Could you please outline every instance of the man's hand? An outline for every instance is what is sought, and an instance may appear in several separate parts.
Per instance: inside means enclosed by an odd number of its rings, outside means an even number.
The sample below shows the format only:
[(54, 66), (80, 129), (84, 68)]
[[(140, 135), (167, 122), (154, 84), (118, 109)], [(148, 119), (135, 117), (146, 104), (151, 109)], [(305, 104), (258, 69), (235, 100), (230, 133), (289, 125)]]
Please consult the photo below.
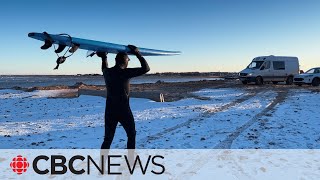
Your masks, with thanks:
[(96, 52), (97, 56), (101, 58), (102, 62), (102, 66), (100, 67), (102, 67), (102, 71), (105, 71), (103, 70), (108, 68), (107, 56), (108, 52)]
[(128, 45), (128, 48), (132, 51), (130, 52), (137, 56), (140, 55), (141, 56), (139, 49), (135, 46), (133, 45)]
[(97, 54), (96, 52), (97, 56), (103, 59), (105, 59), (107, 56), (108, 52), (97, 52)]

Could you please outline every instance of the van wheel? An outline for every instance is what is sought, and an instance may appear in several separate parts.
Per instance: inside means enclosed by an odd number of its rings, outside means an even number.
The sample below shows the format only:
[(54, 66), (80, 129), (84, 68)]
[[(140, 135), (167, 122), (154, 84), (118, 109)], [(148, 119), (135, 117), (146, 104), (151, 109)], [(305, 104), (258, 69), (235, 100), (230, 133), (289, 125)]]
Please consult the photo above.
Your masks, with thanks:
[(278, 84), (278, 82), (276, 81), (271, 82), (274, 84)]
[(318, 78), (314, 78), (312, 82), (312, 86), (319, 86), (320, 84), (320, 79)]
[(256, 80), (255, 84), (258, 85), (262, 85), (263, 84), (263, 80), (262, 77), (258, 76), (257, 78), (256, 76)]
[(246, 81), (242, 81), (242, 84), (246, 85), (248, 82)]
[(293, 83), (293, 76), (289, 76), (286, 81), (287, 86), (288, 85), (292, 85)]

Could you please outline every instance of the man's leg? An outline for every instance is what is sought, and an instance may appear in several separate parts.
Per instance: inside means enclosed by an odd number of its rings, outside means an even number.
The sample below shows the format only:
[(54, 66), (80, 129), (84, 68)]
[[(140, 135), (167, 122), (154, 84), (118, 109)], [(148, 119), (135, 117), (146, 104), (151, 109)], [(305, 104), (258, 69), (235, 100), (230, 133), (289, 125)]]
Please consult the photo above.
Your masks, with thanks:
[(136, 137), (136, 132), (134, 118), (130, 109), (129, 109), (125, 116), (121, 117), (120, 122), (121, 124), (124, 128), (126, 132), (128, 138), (127, 145), (127, 149), (135, 149)]
[(118, 122), (115, 116), (111, 116), (106, 114), (105, 117), (105, 135), (104, 140), (101, 146), (101, 149), (110, 149), (111, 144), (113, 140), (116, 128)]
[(129, 108), (126, 114), (121, 118), (120, 122), (124, 128), (126, 132), (127, 136), (128, 140), (127, 138), (128, 160), (130, 165), (132, 168), (134, 161), (135, 148), (136, 138), (136, 134), (134, 118), (130, 109), (131, 108)]

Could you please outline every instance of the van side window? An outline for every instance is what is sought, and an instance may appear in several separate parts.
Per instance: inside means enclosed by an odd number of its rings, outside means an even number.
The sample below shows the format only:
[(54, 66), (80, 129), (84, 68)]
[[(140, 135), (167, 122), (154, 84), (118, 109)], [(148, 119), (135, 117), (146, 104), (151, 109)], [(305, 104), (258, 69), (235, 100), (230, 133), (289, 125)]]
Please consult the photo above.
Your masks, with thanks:
[(262, 65), (260, 69), (261, 70), (269, 69), (270, 67), (270, 61), (265, 61)]
[(285, 70), (285, 62), (283, 61), (273, 61), (273, 66), (274, 70)]
[(270, 67), (270, 61), (266, 61), (265, 65), (265, 69), (269, 69)]

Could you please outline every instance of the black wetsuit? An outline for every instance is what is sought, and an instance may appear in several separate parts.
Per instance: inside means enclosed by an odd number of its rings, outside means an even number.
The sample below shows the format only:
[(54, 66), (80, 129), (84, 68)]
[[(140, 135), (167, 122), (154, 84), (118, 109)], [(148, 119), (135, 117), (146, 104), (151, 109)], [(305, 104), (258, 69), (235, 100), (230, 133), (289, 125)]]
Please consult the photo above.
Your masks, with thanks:
[(141, 64), (141, 68), (128, 68), (122, 69), (117, 65), (111, 68), (108, 68), (107, 61), (103, 61), (102, 65), (102, 69), (105, 81), (107, 88), (107, 96), (105, 112), (105, 134), (104, 141), (100, 149), (110, 149), (111, 144), (114, 137), (115, 132), (116, 128), (118, 122), (120, 122), (126, 132), (128, 138), (127, 145), (127, 149), (135, 149), (135, 140), (136, 134), (134, 118), (130, 108), (129, 101), (130, 83), (129, 85), (130, 78), (136, 77), (147, 73), (150, 69), (145, 59), (140, 55), (136, 55)]

